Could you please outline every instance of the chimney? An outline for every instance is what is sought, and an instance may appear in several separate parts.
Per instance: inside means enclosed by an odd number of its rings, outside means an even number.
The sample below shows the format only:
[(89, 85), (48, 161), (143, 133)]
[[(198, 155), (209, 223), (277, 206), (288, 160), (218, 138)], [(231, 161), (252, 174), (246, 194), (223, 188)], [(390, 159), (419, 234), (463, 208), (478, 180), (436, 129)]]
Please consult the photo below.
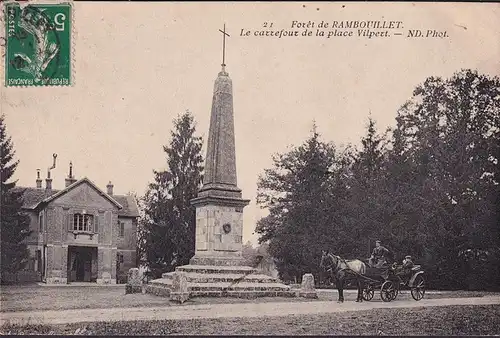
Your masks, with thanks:
[(73, 167), (72, 162), (70, 162), (69, 167), (69, 172), (68, 176), (65, 180), (65, 187), (67, 187), (76, 182), (76, 180), (73, 175), (73, 170), (72, 172)]
[(50, 191), (51, 189), (52, 191), (52, 180), (50, 176), (50, 170), (54, 169), (56, 166), (56, 162), (57, 154), (54, 153), (53, 156), (53, 164), (49, 169), (48, 167), (46, 182), (46, 190)]
[(106, 185), (107, 189), (107, 194), (109, 195), (113, 195), (113, 187), (114, 187), (112, 183), (111, 182), (110, 180), (107, 186)]
[(50, 171), (49, 169), (47, 173), (46, 184), (46, 190), (52, 190), (52, 180), (50, 176)]
[(40, 176), (40, 169), (37, 169), (37, 173), (36, 186), (37, 189), (42, 189), (42, 180)]

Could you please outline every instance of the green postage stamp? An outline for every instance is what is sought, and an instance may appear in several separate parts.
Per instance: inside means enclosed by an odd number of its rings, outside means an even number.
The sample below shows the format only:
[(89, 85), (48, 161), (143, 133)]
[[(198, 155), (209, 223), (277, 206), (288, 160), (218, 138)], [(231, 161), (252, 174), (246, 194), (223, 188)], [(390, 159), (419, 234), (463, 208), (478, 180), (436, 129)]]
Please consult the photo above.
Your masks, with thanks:
[(72, 8), (70, 3), (27, 3), (9, 2), (4, 4), (5, 44), (5, 86), (66, 86), (72, 84), (72, 50), (71, 46), (72, 30)]

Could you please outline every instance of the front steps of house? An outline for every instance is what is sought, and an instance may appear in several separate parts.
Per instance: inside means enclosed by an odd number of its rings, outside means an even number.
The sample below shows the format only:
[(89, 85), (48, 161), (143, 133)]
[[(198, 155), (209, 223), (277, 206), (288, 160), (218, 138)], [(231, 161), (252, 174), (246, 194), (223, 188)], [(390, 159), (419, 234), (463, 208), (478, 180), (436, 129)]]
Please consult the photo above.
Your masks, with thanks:
[(173, 276), (177, 272), (184, 272), (187, 280), (190, 297), (237, 297), (242, 298), (265, 297), (295, 297), (295, 291), (292, 291), (290, 287), (281, 283), (275, 278), (259, 273), (257, 269), (245, 266), (224, 266), (202, 265), (188, 265), (176, 267), (176, 272), (172, 272), (163, 274), (162, 278), (150, 281), (146, 288), (146, 292), (154, 295), (168, 297), (172, 288)]

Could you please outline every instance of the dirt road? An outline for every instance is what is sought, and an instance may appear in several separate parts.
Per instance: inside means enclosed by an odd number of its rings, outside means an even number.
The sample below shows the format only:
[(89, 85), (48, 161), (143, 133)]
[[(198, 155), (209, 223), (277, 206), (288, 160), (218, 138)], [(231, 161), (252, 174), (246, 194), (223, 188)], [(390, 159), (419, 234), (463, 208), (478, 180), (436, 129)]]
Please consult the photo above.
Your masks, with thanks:
[(350, 301), (341, 304), (332, 301), (298, 302), (293, 303), (287, 302), (220, 304), (212, 304), (177, 306), (89, 309), (77, 309), (53, 311), (41, 311), (7, 312), (0, 313), (0, 326), (8, 323), (13, 324), (65, 324), (87, 322), (114, 321), (183, 319), (206, 318), (240, 318), (271, 317), (291, 315), (324, 314), (339, 312), (368, 310), (380, 308), (409, 308), (460, 305), (479, 305), (500, 304), (500, 295), (480, 297), (429, 299), (424, 299), (420, 301), (406, 300), (397, 300), (389, 303), (379, 302), (368, 302), (358, 303)]

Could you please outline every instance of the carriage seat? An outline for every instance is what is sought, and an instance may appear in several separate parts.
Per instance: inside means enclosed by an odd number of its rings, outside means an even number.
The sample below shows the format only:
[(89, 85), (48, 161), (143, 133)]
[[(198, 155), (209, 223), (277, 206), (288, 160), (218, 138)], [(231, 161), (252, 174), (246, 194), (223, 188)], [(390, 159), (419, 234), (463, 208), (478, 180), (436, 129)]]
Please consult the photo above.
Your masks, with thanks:
[(365, 273), (366, 276), (375, 279), (379, 277), (384, 277), (382, 278), (386, 279), (389, 273), (389, 268), (387, 267), (378, 268), (372, 267), (367, 267)]
[(365, 274), (369, 276), (380, 275), (382, 271), (382, 269), (373, 267), (367, 267), (366, 270)]
[(414, 271), (419, 271), (421, 268), (421, 266), (419, 265), (414, 265), (411, 270)]

